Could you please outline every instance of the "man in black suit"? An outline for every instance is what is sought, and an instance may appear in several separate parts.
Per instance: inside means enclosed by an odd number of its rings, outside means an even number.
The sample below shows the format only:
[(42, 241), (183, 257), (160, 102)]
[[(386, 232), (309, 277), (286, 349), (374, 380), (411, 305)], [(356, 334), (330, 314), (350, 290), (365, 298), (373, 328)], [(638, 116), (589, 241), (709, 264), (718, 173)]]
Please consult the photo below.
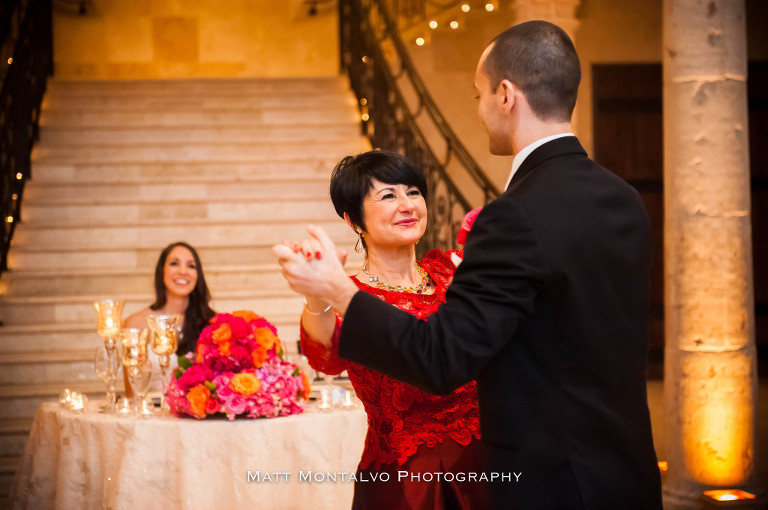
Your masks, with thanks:
[[(356, 289), (334, 256), (308, 262), (284, 246), (274, 247), (290, 285), (298, 292), (326, 302), (345, 317), (339, 341), (339, 355), (434, 393), (446, 393), (475, 378), (478, 384), (483, 445), (488, 473), (516, 473), (512, 478), (490, 484), (490, 495), (494, 508), (644, 510), (661, 509), (660, 479), (652, 442), (645, 381), (651, 254), (650, 227), (642, 201), (634, 189), (612, 173), (591, 161), (571, 131), (570, 122), (580, 79), (580, 64), (571, 40), (561, 29), (547, 22), (535, 21), (513, 26), (491, 42), (480, 59), (475, 78), (480, 114), (489, 135), (492, 154), (516, 154), (507, 190), (480, 212), (468, 237), (463, 260), (439, 310), (424, 322)], [(309, 227), (325, 253), (335, 253), (333, 245), (321, 229)]]

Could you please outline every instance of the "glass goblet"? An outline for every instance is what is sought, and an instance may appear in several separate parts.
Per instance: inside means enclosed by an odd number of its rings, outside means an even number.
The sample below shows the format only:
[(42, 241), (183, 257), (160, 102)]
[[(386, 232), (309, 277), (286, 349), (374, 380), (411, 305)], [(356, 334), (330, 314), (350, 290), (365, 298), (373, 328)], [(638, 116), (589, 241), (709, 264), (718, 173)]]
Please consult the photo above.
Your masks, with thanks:
[(146, 384), (150, 383), (148, 379), (151, 375), (151, 364), (149, 363), (147, 342), (148, 342), (149, 329), (143, 329), (128, 328), (121, 330), (120, 334), (122, 347), (122, 362), (128, 376), (129, 382), (135, 394), (134, 399), (134, 411), (138, 412), (139, 403), (143, 401), (143, 396), (138, 396), (137, 387), (142, 387), (142, 368), (147, 367), (148, 371), (149, 369)]
[(106, 404), (98, 410), (104, 412), (110, 413), (115, 411), (116, 395), (115, 381), (119, 368), (119, 361), (115, 351), (111, 353), (104, 347), (97, 347), (94, 354), (94, 368), (97, 375), (106, 384), (106, 395), (105, 393)]
[(122, 314), (125, 301), (109, 299), (95, 302), (93, 303), (97, 313), (97, 330), (99, 335), (103, 340), (108, 351), (114, 351), (116, 345), (116, 341), (119, 335), (122, 322)]
[(151, 345), (152, 350), (158, 357), (162, 375), (162, 382), (161, 386), (164, 393), (170, 374), (170, 356), (175, 353), (178, 347), (178, 341), (179, 333), (183, 316), (179, 314), (171, 315), (149, 315), (147, 321), (153, 333)]

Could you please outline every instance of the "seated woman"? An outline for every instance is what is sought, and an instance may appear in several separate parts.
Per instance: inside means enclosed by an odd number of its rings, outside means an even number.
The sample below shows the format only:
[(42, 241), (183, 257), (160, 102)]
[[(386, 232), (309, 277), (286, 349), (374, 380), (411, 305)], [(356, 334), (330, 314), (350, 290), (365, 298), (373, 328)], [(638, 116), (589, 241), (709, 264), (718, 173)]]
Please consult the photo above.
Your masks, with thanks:
[[(342, 321), (325, 302), (307, 298), (301, 318), (301, 339), (303, 351), (314, 368), (330, 375), (347, 370), (351, 382), (367, 413), (369, 426), (359, 467), (353, 502), (353, 509), (385, 508), (389, 510), (408, 509), (481, 509), (485, 507), (484, 487), (481, 483), (455, 480), (465, 473), (482, 471), (476, 383), (472, 382), (445, 396), (430, 395), (414, 387), (337, 357), (337, 343)], [(331, 177), (330, 194), (336, 211), (359, 236), (355, 249), (367, 251), (364, 264), (352, 279), (359, 288), (423, 319), (437, 310), (451, 281), (455, 267), (448, 252), (433, 250), (417, 262), (414, 249), (427, 226), (426, 183), (423, 173), (402, 155), (384, 151), (371, 151), (352, 157), (346, 157), (336, 166)], [(308, 240), (292, 248), (308, 257), (324, 256), (316, 240)], [(436, 476), (424, 477), (419, 474), (439, 472), (457, 475), (449, 480)], [(382, 479), (382, 473), (387, 473), (389, 481), (370, 482)], [(408, 476), (398, 481), (398, 472), (407, 472)]]
[[(123, 324), (124, 328), (148, 329), (147, 316), (152, 315), (160, 315), (179, 314), (183, 316), (182, 330), (177, 351), (178, 356), (194, 351), (197, 340), (202, 330), (216, 313), (209, 305), (211, 297), (206, 283), (200, 258), (194, 248), (185, 242), (176, 242), (163, 249), (157, 261), (154, 276), (155, 300), (152, 304), (128, 317)], [(150, 389), (150, 393), (162, 392), (161, 374), (157, 357), (150, 349), (149, 359), (153, 365), (153, 371)], [(133, 396), (126, 376), (126, 395)], [(176, 357), (172, 355), (172, 366), (176, 366)]]

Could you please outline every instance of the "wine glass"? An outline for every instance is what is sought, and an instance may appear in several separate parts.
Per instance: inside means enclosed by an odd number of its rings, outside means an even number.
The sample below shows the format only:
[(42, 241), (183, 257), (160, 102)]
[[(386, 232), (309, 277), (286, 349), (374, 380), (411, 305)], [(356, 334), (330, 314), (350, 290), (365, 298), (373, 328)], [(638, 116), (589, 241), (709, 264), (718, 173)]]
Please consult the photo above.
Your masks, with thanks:
[(134, 409), (135, 413), (142, 417), (149, 417), (153, 415), (153, 409), (151, 403), (147, 402), (146, 396), (148, 392), (150, 385), (152, 373), (152, 367), (149, 362), (129, 370), (129, 381), (135, 394)]
[(147, 408), (145, 398), (151, 376), (151, 365), (149, 362), (147, 345), (149, 330), (145, 329), (126, 328), (122, 330), (120, 334), (122, 346), (122, 361), (128, 376), (129, 382), (134, 392), (134, 412), (137, 414), (146, 415), (152, 413)]
[[(178, 338), (183, 316), (179, 314), (173, 314), (171, 315), (149, 315), (147, 321), (153, 334), (151, 345), (152, 350), (158, 357), (162, 375), (162, 388), (164, 393), (169, 378), (170, 356), (176, 352), (178, 345)], [(165, 408), (165, 398), (162, 406)]]
[(97, 347), (94, 354), (94, 368), (98, 377), (103, 380), (106, 385), (106, 405), (100, 408), (98, 412), (112, 412), (115, 408), (116, 397), (115, 380), (117, 374), (119, 370), (119, 361), (116, 355), (110, 355), (109, 351), (104, 347)]

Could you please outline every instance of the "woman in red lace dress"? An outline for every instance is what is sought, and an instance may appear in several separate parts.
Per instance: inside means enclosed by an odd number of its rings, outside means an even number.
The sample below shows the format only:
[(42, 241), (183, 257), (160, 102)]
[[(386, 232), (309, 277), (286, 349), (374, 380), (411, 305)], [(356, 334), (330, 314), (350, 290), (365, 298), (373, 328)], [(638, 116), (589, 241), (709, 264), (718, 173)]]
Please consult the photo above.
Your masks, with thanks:
[[(434, 396), (372, 370), (337, 357), (337, 341), (342, 321), (324, 302), (309, 298), (302, 313), (301, 339), (303, 351), (314, 368), (329, 375), (346, 371), (368, 415), (368, 431), (357, 475), (353, 509), (480, 509), (485, 507), (484, 488), (479, 476), (482, 471), (476, 384), (472, 382), (445, 396)], [(422, 172), (400, 154), (383, 151), (371, 151), (357, 156), (344, 158), (333, 171), (330, 191), (335, 210), (359, 236), (355, 249), (366, 251), (365, 264), (352, 278), (359, 288), (425, 320), (442, 302), (455, 268), (450, 252), (431, 251), (423, 259), (416, 261), (415, 246), (425, 231), (427, 221), (426, 200), (427, 186)], [(321, 256), (319, 246), (310, 240), (297, 247), (309, 258)]]

